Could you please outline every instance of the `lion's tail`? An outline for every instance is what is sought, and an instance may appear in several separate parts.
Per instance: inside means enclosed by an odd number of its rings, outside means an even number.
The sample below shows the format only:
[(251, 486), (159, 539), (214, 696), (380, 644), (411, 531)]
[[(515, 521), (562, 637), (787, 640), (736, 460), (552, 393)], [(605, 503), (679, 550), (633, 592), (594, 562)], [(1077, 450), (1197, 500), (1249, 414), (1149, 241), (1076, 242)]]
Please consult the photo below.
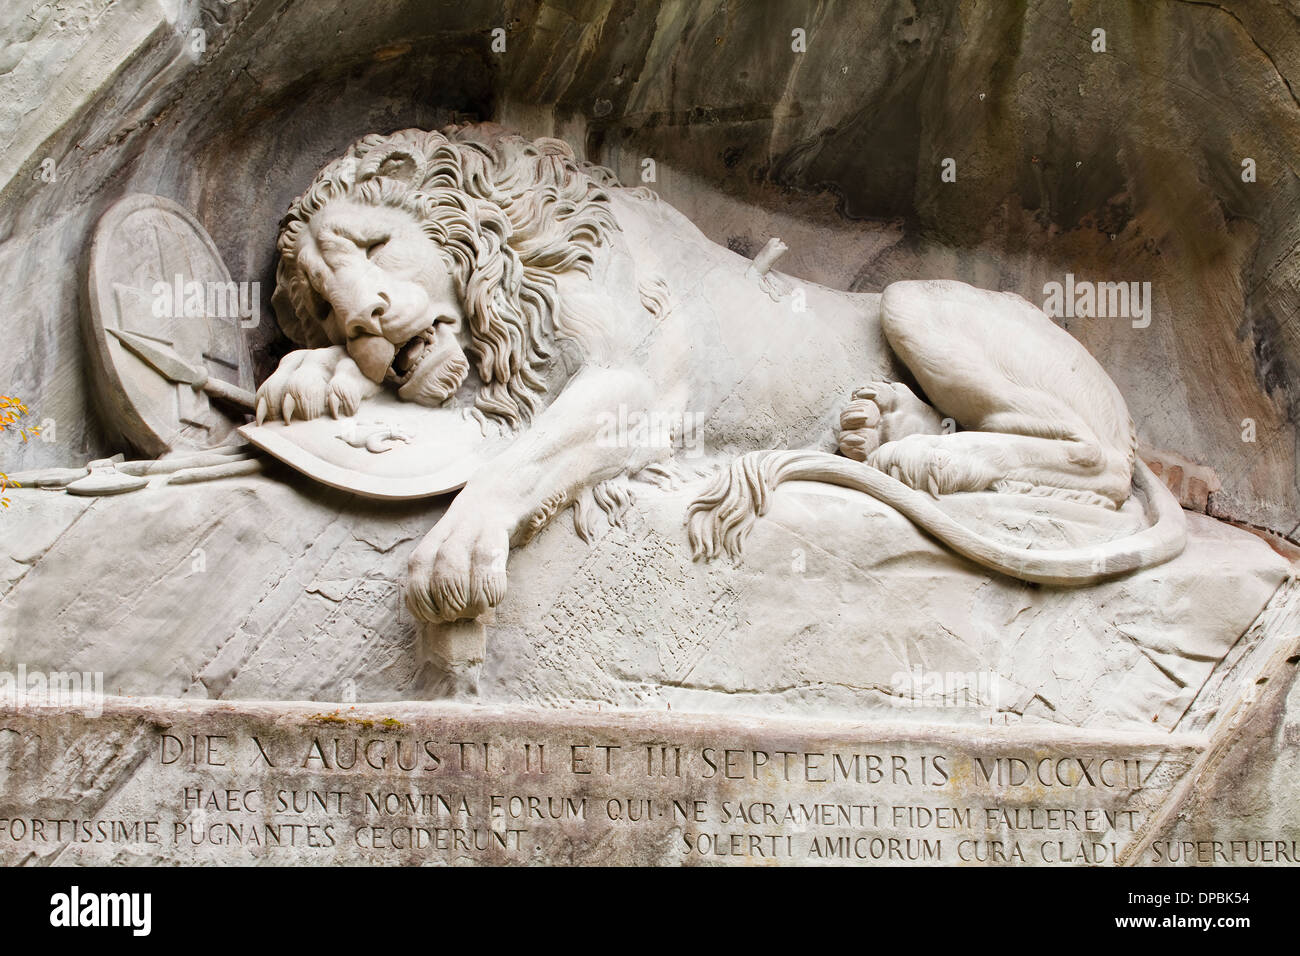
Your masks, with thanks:
[(783, 482), (795, 480), (821, 481), (861, 491), (893, 507), (946, 546), (983, 566), (1018, 579), (1059, 586), (1083, 586), (1163, 563), (1182, 553), (1186, 540), (1186, 521), (1180, 505), (1139, 458), (1135, 460), (1134, 483), (1145, 500), (1149, 527), (1135, 534), (1092, 547), (1051, 550), (1025, 549), (1006, 545), (966, 527), (938, 507), (930, 497), (865, 464), (828, 453), (812, 451), (765, 451), (747, 454), (737, 459), (702, 496), (692, 503), (687, 512), (688, 534), (695, 557), (713, 558), (724, 552), (738, 559), (744, 540), (756, 519), (767, 512), (773, 490)]

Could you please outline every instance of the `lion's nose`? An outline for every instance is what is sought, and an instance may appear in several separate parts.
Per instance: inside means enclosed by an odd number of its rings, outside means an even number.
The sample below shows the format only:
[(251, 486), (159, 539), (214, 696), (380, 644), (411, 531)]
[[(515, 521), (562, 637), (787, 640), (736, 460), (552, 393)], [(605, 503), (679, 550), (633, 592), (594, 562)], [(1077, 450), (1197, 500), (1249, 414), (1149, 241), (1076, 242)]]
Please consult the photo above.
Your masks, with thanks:
[(356, 311), (347, 322), (346, 333), (350, 339), (365, 334), (378, 336), (382, 335), (382, 321), (390, 305), (390, 301), (385, 293), (379, 292), (371, 302)]

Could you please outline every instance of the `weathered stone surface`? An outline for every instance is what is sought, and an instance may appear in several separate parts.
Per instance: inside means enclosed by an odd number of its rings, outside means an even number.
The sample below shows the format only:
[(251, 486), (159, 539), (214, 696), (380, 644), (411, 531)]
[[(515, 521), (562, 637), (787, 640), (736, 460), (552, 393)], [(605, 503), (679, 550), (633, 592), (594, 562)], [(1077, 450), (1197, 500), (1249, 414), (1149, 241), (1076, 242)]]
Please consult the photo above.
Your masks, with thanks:
[[(511, 592), (486, 625), (487, 653), (477, 687), (482, 700), (718, 712), (754, 712), (845, 718), (870, 712), (982, 724), (1022, 719), (1087, 727), (1176, 728), (1214, 669), (1287, 580), (1290, 565), (1255, 535), (1194, 515), (1186, 554), (1166, 565), (1082, 592), (1045, 589), (989, 574), (943, 548), (893, 511), (851, 491), (803, 483), (782, 489), (739, 564), (692, 562), (681, 521), (698, 483), (669, 491), (638, 483), (621, 527), (606, 527), (590, 546), (559, 520), (510, 560)], [(242, 699), (385, 700), (440, 697), (449, 689), (436, 628), (423, 636), (401, 600), (409, 551), (442, 511), (438, 503), (383, 503), (314, 487), (288, 487), (284, 471), (269, 476), (178, 488), (165, 486), (90, 502), (46, 491), (14, 491), (4, 527), (27, 545), (9, 553), (10, 582), (0, 605), (0, 665), (103, 672), (109, 693)], [(1095, 509), (1044, 500), (1040, 526), (1066, 545), (1097, 535)], [(968, 521), (983, 513), (1024, 523), (1023, 503), (988, 494), (954, 505)], [(926, 702), (924, 675), (969, 675), (973, 690)], [(1116, 534), (1136, 519), (1122, 512), (1104, 533)], [(1023, 524), (1001, 531), (1015, 541)]]
[[(339, 699), (351, 679), (359, 699), (421, 698), (429, 692), (430, 677), (421, 674), (416, 628), (401, 607), (397, 570), (405, 567), (406, 551), (438, 514), (429, 504), (384, 505), (325, 489), (294, 489), (276, 481), (242, 479), (213, 484), (150, 489), (118, 498), (83, 499), (36, 491), (15, 500), (4, 529), (25, 548), (7, 562), (12, 582), (0, 611), (6, 660), (54, 671), (80, 660), (88, 670), (104, 672), (108, 692), (135, 695), (245, 696), (284, 699)], [(103, 573), (88, 570), (89, 554), (103, 557)], [(127, 507), (114, 515), (103, 507), (114, 501)]]
[[(88, 415), (77, 350), (75, 265), (99, 211), (127, 190), (162, 193), (197, 211), (239, 282), (270, 276), (276, 218), (321, 161), (370, 129), (440, 125), (455, 111), (569, 139), (634, 183), (646, 157), (657, 161), (656, 189), (718, 241), (751, 255), (775, 232), (791, 246), (783, 267), (802, 278), (866, 291), (900, 278), (945, 274), (1039, 299), (1044, 282), (1075, 276), (1152, 281), (1155, 319), (1146, 330), (1115, 320), (1070, 320), (1069, 325), (1128, 395), (1144, 441), (1214, 469), (1224, 484), (1208, 505), (1216, 514), (1290, 533), (1297, 519), (1293, 391), (1296, 186), (1286, 172), (1297, 148), (1295, 16), (1280, 2), (1126, 4), (1115, 0), (1031, 7), (950, 2), (924, 5), (784, 4), (777, 13), (761, 4), (650, 5), (373, 2), (364, 8), (273, 1), (211, 2), (191, 5), (116, 4), (102, 16), (143, 18), (148, 28), (126, 33), (80, 14), (64, 24), (37, 19), (14, 34), (6, 124), (24, 123), (22, 167), (4, 190), (0, 276), (21, 306), (12, 318), (36, 344), (29, 360), (0, 359), (0, 377), (58, 427), (58, 444), (16, 448), (10, 471), (115, 452)], [(118, 71), (80, 73), (62, 66), (77, 50), (122, 63)], [(264, 375), (283, 346), (266, 326), (252, 344)], [(57, 71), (70, 93), (33, 111), (45, 88), (36, 68)], [(937, 163), (948, 156), (960, 164), (957, 183), (941, 183)], [(507, 29), (507, 55), (490, 52), (491, 28)], [(55, 183), (35, 178), (44, 157), (59, 166)], [(790, 31), (807, 30), (808, 53), (792, 52)], [(1107, 53), (1090, 51), (1094, 28), (1107, 29)], [(186, 45), (194, 28), (206, 31), (202, 56)], [(1258, 182), (1241, 182), (1241, 161), (1257, 163)], [(1242, 442), (1246, 418), (1257, 426), (1256, 442)]]
[(1151, 733), (1105, 737), (1057, 730), (1025, 735), (992, 728), (976, 736), (947, 728), (851, 723), (789, 724), (773, 718), (703, 720), (679, 715), (628, 715), (401, 704), (322, 710), (306, 706), (115, 700), (93, 720), (68, 710), (43, 715), (0, 713), (0, 862), (80, 864), (499, 864), (929, 864), (1113, 865), (1198, 754), (1203, 738)]
[(1283, 863), (1276, 840), (1300, 831), (1300, 808), (1295, 781), (1300, 770), (1300, 684), (1295, 679), (1300, 650), (1294, 643), (1275, 649), (1273, 666), (1257, 679), (1248, 696), (1249, 705), (1232, 715), (1231, 726), (1204, 759), (1204, 769), (1185, 785), (1177, 815), (1169, 813), (1166, 827), (1158, 837), (1162, 863), (1223, 865)]
[[(235, 280), (261, 285), (268, 320), (282, 210), (326, 161), (363, 133), (492, 118), (531, 135), (560, 135), (631, 185), (648, 181), (685, 218), (639, 219), (620, 195), (624, 258), (691, 278), (675, 301), (664, 279), (601, 260), (602, 316), (652, 318), (656, 401), (686, 358), (728, 366), (704, 383), (718, 392), (712, 452), (789, 446), (830, 451), (840, 407), (801, 382), (837, 394), (898, 370), (853, 320), (884, 313), (877, 292), (904, 278), (949, 277), (1020, 293), (1037, 305), (1055, 283), (1133, 281), (1143, 290), (1140, 313), (1056, 316), (1105, 369), (1082, 393), (1097, 407), (1114, 379), (1132, 411), (1145, 454), (1188, 514), (1189, 542), (1178, 558), (1083, 590), (1040, 587), (982, 570), (897, 513), (852, 490), (793, 482), (774, 495), (739, 564), (692, 561), (681, 520), (720, 457), (663, 471), (656, 486), (618, 478), (552, 522), (565, 498), (532, 489), (528, 546), (490, 551), (490, 495), (440, 526), (473, 532), (457, 545), (494, 574), (509, 551), (509, 588), (472, 613), (457, 602), (456, 547), (407, 560), (448, 502), (372, 503), (240, 456), (210, 485), (167, 485), (166, 462), (123, 465), (153, 487), (91, 500), (27, 488), (0, 515), (0, 685), (77, 670), (103, 681), (82, 707), (0, 710), (0, 863), (1299, 863), (1294, 332), (1300, 187), (1290, 171), (1300, 145), (1297, 14), (1282, 3), (891, 4), (413, 3), (377, 0), (362, 7), (297, 0), (46, 4), (0, 15), (0, 277), (20, 347), (0, 352), (0, 387), (33, 406), (43, 439), (0, 446), (4, 470), (75, 465), (130, 449), (88, 389), (84, 330), (78, 327), (92, 225), (121, 195), (167, 195), (210, 231)], [(946, 495), (932, 507), (1033, 559), (1118, 541), (1144, 527), (1141, 502), (1117, 510), (985, 491)], [(1018, 355), (1027, 329), (998, 324), (1003, 312), (962, 298), (998, 357), (992, 375)], [(883, 399), (857, 398), (860, 426), (841, 425), (840, 448), (864, 458), (881, 439)], [(830, 349), (822, 332), (772, 308), (796, 281), (837, 330)], [(893, 350), (941, 384), (975, 351)], [(249, 331), (260, 382), (288, 346), (270, 320)], [(1033, 357), (1071, 381), (1089, 355), (1040, 339)], [(909, 286), (912, 317), (940, 314), (958, 285)], [(551, 464), (576, 442), (541, 428)], [(743, 315), (748, 335), (727, 337), (713, 317)]]

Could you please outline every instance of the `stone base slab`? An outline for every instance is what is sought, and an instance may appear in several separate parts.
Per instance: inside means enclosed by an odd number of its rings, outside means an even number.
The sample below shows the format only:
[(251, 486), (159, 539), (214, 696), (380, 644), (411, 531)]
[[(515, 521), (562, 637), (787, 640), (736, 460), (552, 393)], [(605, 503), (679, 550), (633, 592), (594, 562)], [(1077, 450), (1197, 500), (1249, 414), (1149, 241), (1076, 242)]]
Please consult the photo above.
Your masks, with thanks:
[[(655, 713), (579, 712), (422, 703), (329, 705), (109, 698), (97, 716), (65, 708), (0, 711), (0, 861), (6, 864), (663, 864), (1041, 864), (1092, 865), (1224, 862), (1195, 841), (1164, 838), (1170, 801), (1213, 745), (1212, 733), (1085, 732), (1072, 729), (798, 721)], [(1300, 827), (1287, 832), (1241, 833), (1220, 842), (1232, 861), (1293, 862), (1300, 845)]]

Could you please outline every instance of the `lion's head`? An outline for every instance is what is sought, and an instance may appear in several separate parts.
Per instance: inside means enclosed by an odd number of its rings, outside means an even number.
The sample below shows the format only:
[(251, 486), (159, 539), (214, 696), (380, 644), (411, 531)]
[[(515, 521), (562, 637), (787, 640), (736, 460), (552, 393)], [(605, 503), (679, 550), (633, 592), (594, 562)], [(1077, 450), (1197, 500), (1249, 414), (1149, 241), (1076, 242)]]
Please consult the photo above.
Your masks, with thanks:
[(274, 305), (281, 328), (300, 347), (343, 345), (367, 377), (395, 385), (402, 399), (437, 406), (458, 389), (468, 372), (467, 351), (483, 381), (475, 404), (482, 412), (514, 426), (529, 418), (544, 387), (541, 371), (551, 356), (546, 345), (560, 317), (555, 276), (569, 270), (590, 271), (594, 250), (616, 226), (609, 205), (607, 171), (579, 165), (567, 143), (553, 139), (530, 141), (488, 124), (433, 131), (412, 130), (365, 137), (320, 171), (309, 188), (293, 202), (281, 225)]

